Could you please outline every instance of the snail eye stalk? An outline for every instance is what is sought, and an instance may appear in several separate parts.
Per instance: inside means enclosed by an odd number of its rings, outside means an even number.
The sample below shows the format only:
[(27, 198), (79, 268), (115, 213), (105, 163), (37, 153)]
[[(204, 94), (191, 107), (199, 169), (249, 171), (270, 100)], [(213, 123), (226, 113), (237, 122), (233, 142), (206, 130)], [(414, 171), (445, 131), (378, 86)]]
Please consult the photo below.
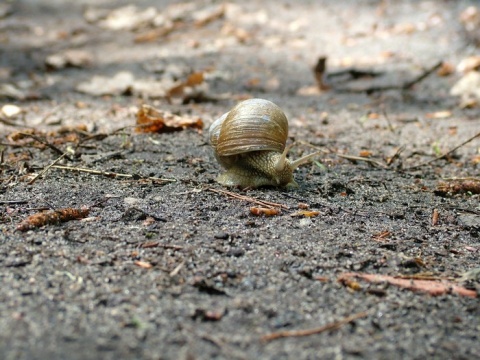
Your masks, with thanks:
[(293, 144), (290, 145), (286, 147), (278, 160), (276, 165), (275, 166), (275, 170), (279, 172), (283, 171), (285, 167), (286, 163), (286, 158), (289, 151), (292, 148)]

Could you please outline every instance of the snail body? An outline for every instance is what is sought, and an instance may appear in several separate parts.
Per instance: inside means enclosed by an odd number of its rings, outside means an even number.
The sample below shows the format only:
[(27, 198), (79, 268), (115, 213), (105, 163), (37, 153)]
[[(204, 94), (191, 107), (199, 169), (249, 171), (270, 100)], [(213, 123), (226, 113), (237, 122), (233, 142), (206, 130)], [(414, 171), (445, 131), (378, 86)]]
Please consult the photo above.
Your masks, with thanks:
[(249, 99), (238, 104), (212, 124), (209, 131), (210, 144), (214, 149), (216, 159), (227, 171), (218, 177), (216, 181), (225, 186), (237, 186), (243, 188), (256, 188), (262, 186), (280, 186), (294, 187), (298, 186), (293, 177), (293, 171), (299, 166), (309, 161), (316, 153), (308, 155), (294, 161), (289, 160), (286, 157), (291, 146), (286, 146), (288, 135), (288, 121), (282, 110), (272, 102), (262, 99)]

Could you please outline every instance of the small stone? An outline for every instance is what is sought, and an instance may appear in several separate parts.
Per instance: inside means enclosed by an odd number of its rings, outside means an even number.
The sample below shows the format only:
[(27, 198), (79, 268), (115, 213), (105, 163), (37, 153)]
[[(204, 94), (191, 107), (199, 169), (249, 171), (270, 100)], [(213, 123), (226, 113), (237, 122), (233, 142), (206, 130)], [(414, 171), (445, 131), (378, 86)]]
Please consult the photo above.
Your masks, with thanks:
[(234, 249), (230, 249), (227, 253), (228, 256), (239, 257), (243, 256), (245, 254), (245, 250), (244, 250), (240, 248), (232, 248)]
[(214, 234), (214, 238), (216, 239), (227, 240), (229, 238), (229, 234), (225, 232), (220, 232), (216, 234)]
[(11, 104), (7, 104), (1, 107), (1, 113), (5, 115), (7, 118), (11, 118), (21, 113), (22, 112), (21, 108), (15, 105)]

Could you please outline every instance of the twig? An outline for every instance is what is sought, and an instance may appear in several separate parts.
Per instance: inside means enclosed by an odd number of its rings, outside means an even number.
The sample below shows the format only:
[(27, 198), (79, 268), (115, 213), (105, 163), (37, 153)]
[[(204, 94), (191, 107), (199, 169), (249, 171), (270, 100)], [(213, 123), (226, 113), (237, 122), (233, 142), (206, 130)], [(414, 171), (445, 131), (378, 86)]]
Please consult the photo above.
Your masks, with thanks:
[(333, 322), (320, 327), (309, 329), (301, 330), (281, 331), (268, 334), (261, 337), (261, 341), (266, 342), (281, 338), (288, 337), (299, 337), (312, 335), (321, 333), (326, 331), (338, 329), (344, 325), (352, 322), (357, 319), (365, 317), (369, 314), (365, 311), (344, 318), (338, 321)]
[(25, 204), (29, 202), (29, 200), (0, 200), (0, 204)]
[(274, 208), (277, 207), (287, 209), (289, 208), (285, 205), (277, 203), (265, 201), (266, 200), (258, 200), (251, 197), (246, 196), (235, 193), (229, 191), (210, 188), (208, 190), (219, 194), (223, 194), (237, 199), (242, 200), (260, 205), (270, 208)]
[(20, 134), (24, 136), (29, 137), (43, 144), (59, 154), (59, 155), (63, 155), (70, 161), (72, 161), (72, 159), (63, 151), (54, 145), (45, 140), (44, 140), (37, 136), (32, 134), (24, 133), (21, 132)]
[(157, 242), (148, 242), (140, 245), (141, 248), (149, 248), (160, 247), (166, 249), (179, 250), (183, 250), (184, 248), (183, 246), (179, 245), (169, 244), (165, 244)]
[(406, 90), (410, 88), (416, 84), (420, 82), (442, 66), (443, 62), (444, 61), (440, 61), (435, 64), (435, 65), (428, 69), (427, 69), (421, 74), (415, 78), (410, 81), (405, 83), (402, 87), (403, 90)]
[(334, 153), (338, 156), (349, 160), (358, 161), (363, 161), (368, 162), (372, 164), (380, 167), (384, 169), (388, 167), (386, 165), (375, 160), (364, 157), (355, 156), (351, 155), (347, 155), (336, 153)]
[(428, 161), (402, 170), (406, 171), (410, 171), (424, 166), (429, 165), (434, 162), (442, 159), (448, 156), (454, 152), (461, 147), (472, 141), (478, 137), (480, 137), (480, 132), (479, 132), (459, 145), (455, 147), (447, 152)]
[(318, 58), (318, 60), (316, 65), (313, 70), (315, 79), (319, 90), (322, 91), (327, 90), (330, 88), (325, 82), (325, 78), (327, 57), (323, 56)]
[(308, 146), (321, 152), (328, 154), (333, 154), (338, 156), (339, 157), (354, 161), (363, 161), (371, 163), (382, 168), (386, 168), (389, 166), (373, 159), (369, 159), (369, 158), (351, 155), (340, 154), (330, 149), (328, 150), (322, 149), (317, 146), (316, 146), (304, 141), (297, 141), (300, 143)]
[(138, 127), (138, 125), (132, 125), (128, 126), (122, 127), (113, 131), (109, 133), (100, 133), (92, 135), (90, 135), (80, 140), (77, 146), (79, 146), (86, 142), (90, 140), (102, 140), (110, 136), (113, 136), (124, 131), (125, 130)]
[(183, 261), (173, 269), (169, 274), (170, 277), (173, 277), (177, 275), (184, 266), (185, 265), (185, 261)]
[(423, 80), (435, 71), (442, 65), (442, 61), (439, 61), (433, 66), (425, 70), (419, 75), (411, 80), (406, 82), (402, 84), (392, 85), (379, 85), (377, 86), (373, 85), (369, 87), (357, 88), (351, 88), (347, 87), (343, 88), (336, 88), (335, 90), (338, 92), (364, 93), (362, 92), (371, 93), (378, 91), (393, 90), (407, 90)]
[(441, 180), (448, 181), (480, 181), (480, 178), (470, 177), (454, 177), (452, 178), (444, 178)]
[(387, 160), (386, 164), (388, 165), (386, 166), (391, 166), (400, 156), (400, 155), (405, 149), (406, 148), (405, 145), (401, 145), (403, 146), (399, 147), (393, 156)]
[(50, 168), (58, 163), (61, 159), (65, 157), (66, 154), (62, 154), (61, 156), (56, 159), (56, 160), (46, 167), (39, 173), (26, 184), (31, 185), (38, 179), (38, 178), (46, 173)]
[(384, 117), (387, 122), (389, 130), (393, 133), (395, 133), (395, 129), (392, 124), (386, 110), (384, 109), (383, 108), (383, 113)]
[[(114, 178), (117, 177), (129, 178), (133, 178), (138, 175), (128, 174), (116, 173), (90, 169), (58, 165), (54, 165), (51, 167), (59, 169), (72, 171), (77, 172), (83, 172), (95, 175), (101, 175)], [(151, 177), (139, 177), (142, 179), (146, 179), (154, 181), (169, 182), (176, 182), (176, 179), (171, 179)]]

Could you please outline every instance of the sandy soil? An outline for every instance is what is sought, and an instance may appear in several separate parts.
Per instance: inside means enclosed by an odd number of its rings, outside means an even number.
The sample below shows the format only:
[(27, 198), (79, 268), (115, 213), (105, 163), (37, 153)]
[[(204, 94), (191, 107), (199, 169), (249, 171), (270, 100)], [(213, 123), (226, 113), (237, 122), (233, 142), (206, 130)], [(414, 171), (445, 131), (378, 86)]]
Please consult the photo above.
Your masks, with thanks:
[[(213, 2), (137, 1), (129, 16), (113, 18), (112, 11), (128, 4), (124, 1), (82, 1), (27, 0), (2, 3), (0, 9), (0, 104), (22, 112), (16, 116), (1, 115), (0, 261), (0, 358), (11, 359), (471, 359), (480, 357), (480, 312), (479, 299), (480, 218), (479, 195), (471, 191), (450, 194), (438, 190), (442, 178), (479, 178), (479, 137), (449, 152), (480, 131), (479, 106), (461, 107), (461, 100), (449, 91), (463, 75), (454, 69), (463, 59), (478, 53), (475, 31), (467, 32), (459, 17), (474, 1), (271, 1)], [(290, 156), (297, 157), (318, 147), (324, 151), (316, 161), (295, 171), (299, 189), (224, 189), (214, 181), (221, 170), (207, 141), (207, 126), (238, 102), (249, 97), (267, 98), (282, 107), (290, 120), (290, 140), (298, 142)], [(204, 121), (205, 131), (188, 130), (161, 134), (135, 132), (136, 113), (142, 104)], [(288, 336), (270, 341), (264, 337), (280, 331), (314, 329), (355, 315), (359, 316), (332, 329), (306, 336)], [(276, 217), (252, 216), (250, 199), (285, 205)], [(327, 56), (327, 90), (318, 92), (312, 70), (319, 56)], [(407, 89), (403, 86), (441, 62), (452, 65), (453, 71), (439, 77), (437, 70)], [(425, 292), (433, 282), (446, 284), (447, 290), (435, 296)], [(351, 80), (351, 69), (382, 73)], [(189, 85), (185, 79), (195, 71), (204, 77), (200, 84)], [(64, 213), (88, 209), (88, 213), (68, 222)], [(47, 166), (56, 165), (95, 170), (104, 175)], [(235, 192), (248, 198), (243, 201), (211, 190)], [(384, 276), (379, 283), (361, 279), (364, 274)], [(128, 81), (107, 82), (122, 72), (128, 74)], [(300, 211), (306, 206), (317, 215), (309, 217)], [(57, 211), (49, 221), (41, 211)], [(180, 82), (183, 91), (171, 91)]]

